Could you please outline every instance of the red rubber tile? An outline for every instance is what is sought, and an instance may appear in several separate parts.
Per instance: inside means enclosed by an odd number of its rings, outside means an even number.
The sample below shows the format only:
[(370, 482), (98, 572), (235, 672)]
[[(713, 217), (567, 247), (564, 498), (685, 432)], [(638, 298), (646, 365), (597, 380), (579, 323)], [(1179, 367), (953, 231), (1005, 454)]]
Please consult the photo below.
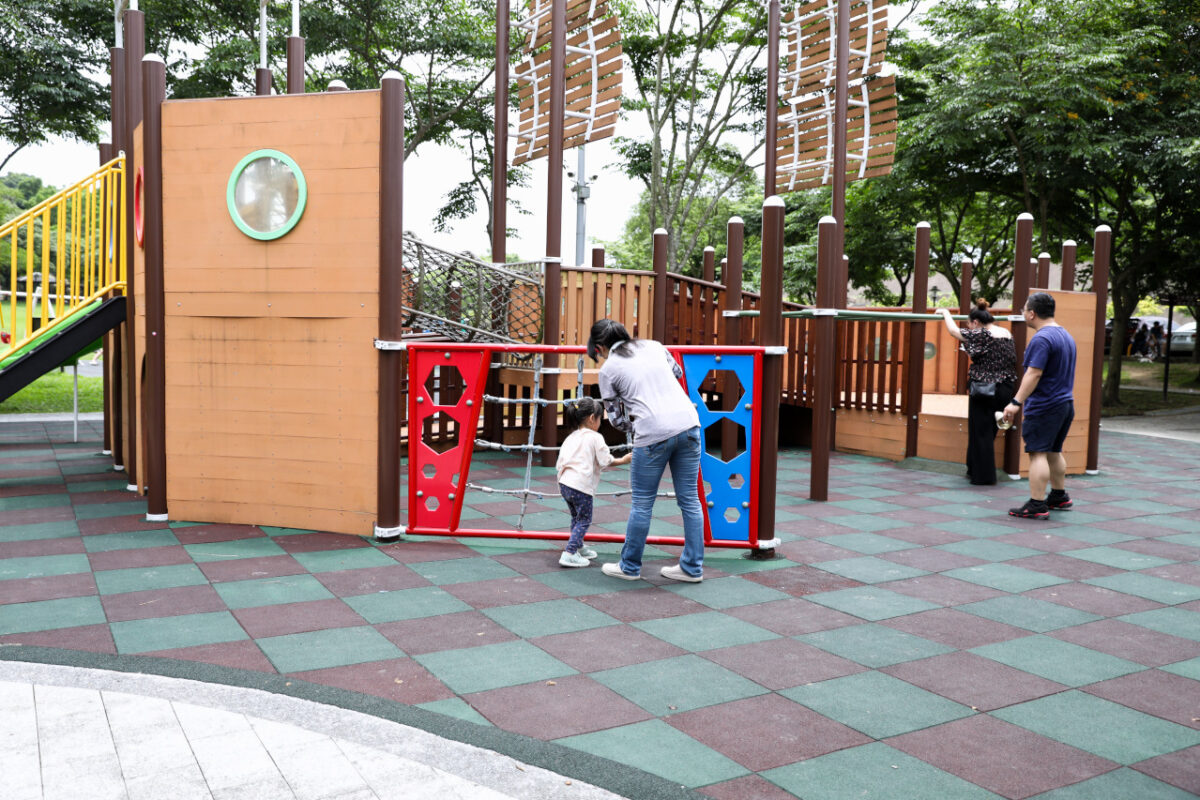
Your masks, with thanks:
[(185, 545), (232, 541), (253, 538), (260, 538), (267, 535), (256, 526), (235, 524), (212, 524), (210, 525), (191, 526), (174, 529), (174, 533), (179, 542)]
[(1159, 632), (1119, 620), (1111, 619), (1096, 621), (1050, 632), (1046, 635), (1148, 666), (1160, 666), (1200, 656), (1200, 642)]
[(935, 766), (1012, 800), (1018, 800), (1088, 779), (1116, 768), (1118, 764), (987, 715), (977, 715), (888, 739), (887, 744)]
[(1144, 574), (1184, 583), (1200, 586), (1200, 565), (1194, 564), (1174, 564), (1143, 570)]
[(891, 538), (919, 545), (930, 546), (953, 543), (966, 540), (972, 537), (933, 528), (918, 525), (903, 527), (885, 530), (878, 532), (882, 535), (886, 535)]
[(476, 610), (445, 615), (379, 624), (374, 627), (404, 652), (412, 655), (482, 646), (512, 641), (519, 637)]
[[(709, 607), (687, 598), (673, 592), (664, 592), (654, 588), (648, 588), (585, 596), (577, 598), (582, 602), (619, 620), (626, 623), (673, 617), (710, 611)], [(650, 570), (644, 565), (643, 574)]]
[(117, 652), (108, 624), (92, 625), (46, 631), (5, 635), (0, 637), (0, 645), (18, 645), (48, 647), (111, 654)]
[(0, 526), (22, 525), (49, 522), (69, 521), (75, 519), (75, 512), (72, 506), (52, 506), (54, 507), (28, 509), (6, 510), (0, 517)]
[(909, 596), (946, 606), (960, 605), (1001, 596), (1006, 593), (988, 587), (940, 575), (935, 574), (886, 583), (886, 588)]
[[(931, 525), (937, 523), (954, 521), (959, 518), (946, 514), (925, 510), (919, 507), (900, 510), (884, 512), (876, 515), (883, 518), (907, 522), (914, 525)], [(891, 502), (891, 497), (879, 498), (883, 502)]]
[(1193, 747), (1166, 754), (1132, 765), (1132, 768), (1159, 780), (1196, 795), (1200, 795), (1200, 744)]
[(201, 585), (162, 589), (157, 589), (101, 596), (101, 601), (109, 622), (115, 622), (185, 615), (195, 613), (226, 611), (226, 605), (210, 585)]
[(242, 640), (233, 642), (219, 643), (142, 653), (142, 655), (198, 662), (233, 668), (260, 672), (275, 673), (275, 668), (253, 640)]
[(793, 598), (759, 604), (736, 607), (724, 610), (724, 613), (784, 636), (795, 636), (859, 624), (862, 620), (846, 613), (798, 598)]
[[(81, 535), (100, 535), (112, 533), (153, 530), (161, 530), (167, 527), (163, 522), (147, 522), (143, 515), (123, 515), (125, 516), (103, 517), (79, 520), (77, 524)], [(132, 493), (126, 493), (126, 500), (135, 500), (137, 496)]]
[(565, 598), (565, 594), (529, 577), (518, 577), (459, 583), (443, 586), (444, 590), (477, 609), (481, 609)]
[(274, 537), (273, 541), (281, 548), (289, 553), (300, 553), (350, 549), (354, 548), (371, 547), (370, 543), (363, 537), (346, 534), (326, 533), (311, 533), (307, 534), (293, 534)]
[(865, 671), (866, 667), (791, 638), (783, 638), (707, 651), (702, 656), (768, 688), (776, 691)]
[(534, 638), (529, 641), (575, 669), (589, 673), (683, 655), (686, 651), (642, 631), (627, 625), (619, 625)]
[(1123, 570), (1066, 555), (1054, 554), (1046, 554), (1020, 558), (1004, 562), (1011, 565), (1072, 580), (1080, 581), (1092, 578), (1105, 577), (1125, 572)]
[(1023, 629), (949, 608), (931, 610), (885, 620), (880, 624), (961, 650), (1028, 636), (1029, 632)]
[(102, 504), (118, 502), (128, 502), (131, 498), (131, 493), (122, 489), (111, 489), (102, 491), (88, 492), (75, 492), (71, 494), (71, 501), (73, 505), (83, 505)]
[(1193, 561), (1200, 560), (1200, 548), (1153, 539), (1139, 539), (1113, 544), (1114, 548), (1127, 550), (1133, 552), (1179, 561)]
[(1066, 537), (1032, 530), (1025, 530), (990, 538), (995, 541), (1039, 550), (1050, 553), (1056, 553), (1087, 548), (1093, 545)]
[[(847, 549), (813, 539), (802, 539), (783, 543), (777, 550), (777, 554), (797, 563), (804, 564), (818, 563), (826, 561), (857, 557), (862, 554)], [(845, 533), (851, 530), (843, 528), (841, 532)]]
[[(59, 494), (64, 492), (64, 486), (60, 484), (41, 484), (27, 485), (0, 486), (0, 498), (37, 496), (49, 494)], [(28, 473), (22, 472), (20, 477), (26, 477)], [(12, 459), (19, 464), (21, 459)]]
[(1196, 681), (1176, 674), (1151, 669), (1100, 682), (1084, 688), (1085, 692), (1196, 730), (1200, 730), (1200, 707), (1185, 698), (1196, 698)]
[(237, 559), (201, 563), (197, 565), (211, 582), (215, 583), (303, 574), (308, 572), (302, 565), (289, 555)]
[(748, 580), (797, 597), (807, 595), (861, 586), (860, 582), (808, 566), (799, 566), (748, 573), (743, 576)]
[(21, 603), (95, 595), (97, 590), (94, 578), (91, 572), (65, 575), (18, 579), (0, 581), (0, 604)]
[(292, 677), (311, 682), (376, 696), (402, 703), (413, 705), (451, 698), (455, 696), (449, 689), (415, 661), (409, 658), (401, 658), (294, 673)]
[(317, 573), (314, 577), (335, 595), (339, 597), (347, 597), (386, 591), (392, 591), (431, 585), (430, 581), (407, 567), (398, 564), (393, 566), (388, 566)]
[(85, 549), (81, 538), (72, 537), (26, 541), (4, 542), (0, 544), (0, 559), (52, 555), (85, 553)]
[(795, 800), (795, 796), (757, 775), (750, 775), (730, 781), (699, 788), (697, 792), (719, 800)]
[(881, 671), (974, 709), (987, 711), (1059, 692), (1067, 688), (1059, 684), (965, 651), (883, 667)]
[(465, 695), (464, 699), (492, 723), (505, 730), (543, 740), (548, 740), (626, 725), (651, 719), (652, 715), (607, 687), (584, 675), (571, 675), (550, 680)]
[(1146, 599), (1083, 583), (1070, 583), (1031, 590), (1023, 594), (1030, 597), (1051, 602), (1107, 617), (1112, 617), (1160, 608), (1161, 604)]
[(159, 547), (127, 549), (90, 553), (88, 557), (92, 570), (97, 571), (130, 568), (140, 568), (193, 563), (191, 557), (183, 547), (174, 545)]
[(254, 639), (335, 628), (362, 626), (364, 619), (340, 599), (331, 598), (323, 600), (236, 609), (232, 612), (249, 635)]
[(984, 563), (984, 560), (935, 548), (914, 548), (912, 549), (879, 554), (879, 558), (903, 565), (932, 572), (937, 572), (964, 567), (974, 566)]
[(870, 737), (826, 717), (800, 704), (779, 695), (767, 694), (685, 712), (664, 718), (667, 723), (751, 770), (760, 771), (781, 766), (872, 741)]
[(466, 546), (446, 538), (436, 537), (421, 537), (411, 539), (382, 547), (381, 550), (401, 563), (418, 563), (418, 562), (478, 557), (478, 552)]

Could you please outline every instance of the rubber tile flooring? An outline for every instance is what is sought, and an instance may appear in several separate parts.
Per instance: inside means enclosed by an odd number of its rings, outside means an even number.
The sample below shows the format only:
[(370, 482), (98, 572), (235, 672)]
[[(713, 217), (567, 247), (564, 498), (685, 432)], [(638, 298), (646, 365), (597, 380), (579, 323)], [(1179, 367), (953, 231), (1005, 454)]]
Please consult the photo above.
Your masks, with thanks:
[[(144, 522), (145, 507), (100, 451), (95, 425), (84, 426), (90, 441), (71, 444), (69, 423), (17, 423), (0, 426), (0, 657), (95, 654), (116, 663), (219, 665), (269, 684), (280, 677), (434, 712), (452, 728), (554, 747), (557, 771), (572, 775), (571, 753), (637, 770), (686, 797), (737, 798), (1183, 798), (1200, 792), (1200, 445), (1131, 435), (1104, 434), (1100, 475), (1070, 478), (1075, 507), (1045, 522), (1011, 519), (1006, 512), (1028, 496), (1025, 482), (971, 488), (956, 471), (835, 454), (829, 503), (808, 502), (808, 451), (781, 453), (776, 517), (781, 546), (772, 561), (749, 561), (736, 551), (708, 550), (703, 584), (671, 584), (657, 575), (678, 551), (649, 548), (642, 581), (620, 582), (591, 569), (561, 569), (553, 542), (419, 538), (388, 545), (327, 533), (256, 526)], [(564, 527), (567, 519), (549, 469), (534, 468), (534, 484), (551, 494), (539, 501), (471, 491), (464, 517), (496, 526)], [(471, 481), (501, 488), (521, 486), (525, 464), (503, 454), (484, 454), (473, 467)], [(620, 498), (597, 501), (595, 528), (622, 532), (627, 506)], [(677, 508), (661, 500), (653, 533), (681, 531)], [(599, 562), (614, 560), (618, 545), (601, 545)]]

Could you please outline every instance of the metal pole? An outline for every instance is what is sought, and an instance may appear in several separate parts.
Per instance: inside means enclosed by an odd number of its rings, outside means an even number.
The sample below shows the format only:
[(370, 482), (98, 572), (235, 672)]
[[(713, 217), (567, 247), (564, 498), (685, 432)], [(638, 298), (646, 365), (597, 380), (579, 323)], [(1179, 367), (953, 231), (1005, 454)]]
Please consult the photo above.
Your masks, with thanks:
[(256, 70), (255, 82), (257, 95), (269, 95), (271, 91), (272, 77), (268, 64), (267, 31), (267, 5), (269, 0), (260, 0), (259, 29), (259, 64)]
[(584, 265), (584, 258), (586, 235), (586, 201), (590, 195), (590, 188), (585, 171), (585, 147), (581, 145), (577, 148), (578, 152), (576, 182), (574, 189), (576, 196), (576, 237), (575, 264)]
[(766, 108), (765, 137), (764, 196), (768, 198), (776, 194), (777, 168), (777, 152), (776, 148), (778, 121), (779, 45), (781, 25), (781, 9), (780, 0), (768, 0), (768, 20)]
[(652, 337), (659, 342), (666, 343), (668, 332), (668, 294), (669, 296), (667, 263), (668, 233), (664, 228), (657, 228), (653, 234), (652, 262), (654, 273)]
[(1163, 343), (1165, 354), (1163, 385), (1163, 398), (1165, 402), (1168, 398), (1169, 377), (1171, 360), (1170, 357), (1170, 338), (1173, 327), (1173, 314), (1175, 302), (1172, 298), (1168, 304), (1168, 324)]
[(509, 104), (509, 59), (510, 15), (509, 0), (498, 0), (497, 4), (494, 125), (494, 138), (492, 176), (492, 224), (491, 239), (492, 249), (491, 260), (495, 263), (504, 263), (506, 259), (507, 193), (508, 108)]
[[(783, 355), (764, 355), (762, 362), (760, 424), (758, 506), (758, 542), (774, 540), (776, 490)], [(763, 222), (761, 249), (761, 287), (760, 346), (775, 347), (783, 344), (783, 320), (782, 316), (784, 227), (785, 207), (782, 199), (773, 195), (765, 199), (762, 210)], [(755, 548), (751, 557), (763, 558), (773, 556), (773, 548)]]
[[(547, 163), (547, 214), (545, 284), (545, 309), (543, 343), (561, 345), (561, 315), (562, 293), (561, 261), (563, 167), (562, 161), (565, 114), (566, 3), (562, 0), (551, 3), (549, 137)], [(541, 417), (542, 446), (553, 446), (557, 439), (558, 412), (552, 407)], [(545, 397), (558, 400), (558, 374), (550, 373), (545, 376)], [(554, 466), (557, 456), (551, 451), (542, 451), (542, 466)], [(551, 366), (560, 366), (555, 359)]]
[[(834, 365), (836, 341), (836, 317), (824, 314), (815, 319), (812, 328), (813, 334), (809, 357), (815, 358), (812, 409), (812, 436), (809, 499), (817, 501), (828, 500), (829, 470), (832, 429)], [(834, 263), (838, 225), (835, 217), (827, 216), (819, 221), (817, 306), (822, 309), (832, 309), (836, 294), (834, 283)]]
[[(907, 424), (905, 457), (916, 457), (918, 452), (919, 415), (922, 409), (926, 322), (914, 321), (908, 325), (908, 351), (905, 365), (906, 379), (903, 390), (903, 407)], [(930, 238), (930, 223), (922, 221), (916, 227), (912, 298), (912, 311), (916, 314), (925, 314), (927, 309)]]
[(166, 429), (164, 252), (163, 231), (162, 108), (165, 97), (165, 63), (157, 54), (147, 54), (142, 61), (144, 122), (143, 129), (143, 179), (145, 337), (145, 387), (143, 400), (146, 459), (144, 484), (148, 486), (146, 521), (150, 522), (167, 520), (167, 498)]
[[(964, 258), (961, 264), (961, 271), (959, 305), (960, 314), (968, 314), (973, 305), (972, 291), (973, 273), (973, 261)], [(961, 347), (958, 350), (956, 380), (956, 390), (959, 395), (967, 393), (968, 357)]]
[(1075, 287), (1076, 259), (1077, 243), (1073, 240), (1067, 240), (1062, 247), (1062, 272), (1060, 278), (1060, 289), (1064, 291), (1074, 291)]
[(73, 441), (77, 443), (79, 439), (78, 431), (79, 427), (79, 408), (78, 359), (72, 364), (73, 374)]
[[(1023, 309), (1029, 294), (1033, 222), (1033, 216), (1027, 212), (1017, 216), (1012, 294), (1012, 313), (1019, 314)], [(1005, 436), (1004, 465), (1005, 472), (1014, 480), (1019, 479), (1021, 442), (1017, 427), (1008, 430)], [(1020, 324), (1012, 325), (1012, 331), (1018, 364), (1023, 363), (1024, 348), (1027, 340), (1027, 326)]]
[(1103, 357), (1112, 233), (1110, 226), (1100, 225), (1095, 230), (1093, 257), (1092, 289), (1096, 299), (1092, 366), (1086, 470), (1090, 474), (1098, 474), (1099, 439), (1101, 415)]

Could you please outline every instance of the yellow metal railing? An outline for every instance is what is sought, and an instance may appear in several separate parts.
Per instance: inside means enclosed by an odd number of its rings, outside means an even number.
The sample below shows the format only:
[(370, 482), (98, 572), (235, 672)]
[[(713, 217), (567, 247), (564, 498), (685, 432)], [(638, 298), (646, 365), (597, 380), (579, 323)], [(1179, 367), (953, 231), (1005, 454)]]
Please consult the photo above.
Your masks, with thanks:
[(91, 175), (0, 226), (0, 272), (7, 271), (7, 298), (0, 299), (0, 328), (8, 342), (0, 344), (0, 358), (55, 329), (79, 309), (110, 293), (123, 294), (126, 280), (126, 247), (121, 243), (125, 225), (126, 166), (123, 154), (105, 165)]

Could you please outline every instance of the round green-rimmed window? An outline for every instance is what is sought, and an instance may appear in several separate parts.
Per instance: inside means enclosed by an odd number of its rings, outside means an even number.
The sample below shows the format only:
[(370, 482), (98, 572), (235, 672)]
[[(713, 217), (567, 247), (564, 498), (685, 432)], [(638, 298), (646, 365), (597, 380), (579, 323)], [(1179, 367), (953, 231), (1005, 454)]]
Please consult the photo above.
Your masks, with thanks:
[(238, 162), (230, 176), (227, 189), (227, 204), (232, 221), (246, 235), (259, 240), (270, 240), (284, 236), (297, 224), (304, 211), (307, 194), (306, 181), (300, 168), (292, 158), (278, 150), (262, 149), (248, 154)]

